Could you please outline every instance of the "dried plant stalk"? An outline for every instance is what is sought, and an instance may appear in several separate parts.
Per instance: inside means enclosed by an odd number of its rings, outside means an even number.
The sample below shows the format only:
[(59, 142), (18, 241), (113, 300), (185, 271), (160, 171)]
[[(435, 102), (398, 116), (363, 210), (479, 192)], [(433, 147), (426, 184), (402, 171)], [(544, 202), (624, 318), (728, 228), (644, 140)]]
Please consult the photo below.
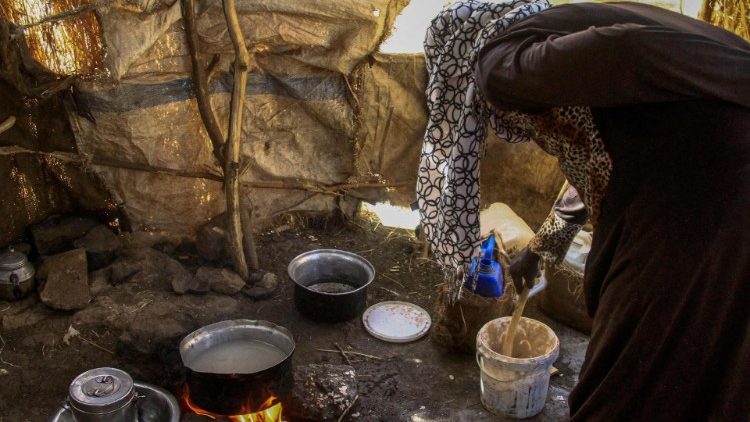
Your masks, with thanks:
[(220, 165), (225, 161), (222, 152), (222, 147), (224, 143), (224, 137), (217, 122), (213, 108), (211, 107), (208, 88), (209, 84), (207, 73), (201, 60), (199, 42), (196, 28), (195, 17), (194, 0), (181, 0), (183, 18), (185, 23), (186, 36), (191, 58), (192, 74), (193, 83), (198, 107), (203, 123), (213, 147), (213, 153)]
[(229, 33), (235, 52), (233, 87), (230, 109), (228, 137), (226, 145), (225, 165), (224, 169), (227, 212), (229, 219), (229, 247), (235, 271), (246, 281), (249, 277), (249, 272), (243, 248), (243, 236), (241, 212), (239, 175), (240, 165), (240, 137), (249, 62), (249, 56), (240, 27), (235, 6), (234, 0), (223, 0), (223, 7)]

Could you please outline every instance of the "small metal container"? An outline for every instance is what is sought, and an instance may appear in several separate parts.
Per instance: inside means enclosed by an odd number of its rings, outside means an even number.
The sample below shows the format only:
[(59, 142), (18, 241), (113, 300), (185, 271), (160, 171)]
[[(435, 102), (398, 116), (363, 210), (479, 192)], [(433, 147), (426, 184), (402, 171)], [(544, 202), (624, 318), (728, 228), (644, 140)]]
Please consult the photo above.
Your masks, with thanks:
[(125, 372), (116, 368), (104, 367), (90, 370), (83, 373), (74, 379), (69, 388), (69, 403), (73, 418), (77, 422), (136, 422), (138, 418), (135, 403), (135, 392), (133, 379)]
[(34, 281), (35, 269), (24, 254), (11, 249), (0, 254), (0, 298), (9, 301), (19, 300), (27, 295), (34, 287)]

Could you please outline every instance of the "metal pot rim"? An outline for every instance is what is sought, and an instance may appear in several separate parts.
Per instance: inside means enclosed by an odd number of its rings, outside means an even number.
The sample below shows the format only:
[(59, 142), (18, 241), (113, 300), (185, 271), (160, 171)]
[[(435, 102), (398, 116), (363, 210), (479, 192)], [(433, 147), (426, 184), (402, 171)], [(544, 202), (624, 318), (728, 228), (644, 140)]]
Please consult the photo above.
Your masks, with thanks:
[[(227, 320), (204, 326), (190, 333), (183, 338), (179, 346), (179, 351), (183, 366), (194, 373), (209, 374), (220, 377), (225, 376), (230, 377), (257, 374), (277, 366), (290, 359), (296, 349), (296, 343), (291, 332), (286, 328), (268, 321), (262, 320), (238, 319)], [(270, 367), (263, 370), (249, 373), (239, 373), (225, 374), (196, 371), (190, 365), (191, 356), (188, 354), (194, 347), (208, 341), (209, 333), (229, 329), (235, 329), (239, 330), (255, 328), (256, 327), (263, 327), (280, 333), (288, 339), (291, 346), (289, 351), (281, 349), (285, 354), (284, 359), (278, 363)]]
[[(288, 265), (287, 270), (288, 275), (295, 285), (307, 291), (317, 294), (328, 296), (342, 296), (351, 295), (367, 288), (375, 280), (375, 270), (373, 265), (368, 260), (361, 256), (351, 252), (335, 249), (315, 249), (301, 254), (292, 259)], [(334, 255), (340, 255), (355, 259), (364, 265), (369, 270), (367, 282), (355, 289), (349, 291), (338, 293), (330, 293), (313, 290), (303, 285), (297, 281), (293, 275), (293, 271), (298, 267), (300, 262), (312, 255), (322, 254), (320, 253), (326, 253)]]

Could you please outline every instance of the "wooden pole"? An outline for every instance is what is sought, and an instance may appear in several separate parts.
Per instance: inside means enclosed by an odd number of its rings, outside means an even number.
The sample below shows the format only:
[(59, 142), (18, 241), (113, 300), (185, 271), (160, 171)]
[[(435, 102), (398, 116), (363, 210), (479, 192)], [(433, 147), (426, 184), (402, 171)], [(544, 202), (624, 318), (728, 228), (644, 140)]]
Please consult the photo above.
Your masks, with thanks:
[(229, 33), (235, 52), (233, 87), (230, 107), (229, 126), (224, 169), (227, 210), (229, 225), (228, 235), (229, 247), (235, 271), (246, 281), (249, 277), (249, 272), (243, 249), (243, 237), (241, 212), (239, 175), (240, 165), (240, 139), (248, 70), (249, 66), (249, 54), (246, 47), (237, 16), (234, 0), (223, 0), (223, 7)]
[(211, 105), (209, 95), (209, 79), (203, 64), (200, 58), (200, 47), (196, 27), (195, 19), (194, 0), (181, 0), (182, 12), (185, 26), (187, 41), (190, 53), (192, 69), (192, 78), (198, 107), (203, 123), (213, 147), (213, 153), (220, 165), (225, 162), (221, 148), (224, 144), (224, 137), (216, 119), (215, 114)]

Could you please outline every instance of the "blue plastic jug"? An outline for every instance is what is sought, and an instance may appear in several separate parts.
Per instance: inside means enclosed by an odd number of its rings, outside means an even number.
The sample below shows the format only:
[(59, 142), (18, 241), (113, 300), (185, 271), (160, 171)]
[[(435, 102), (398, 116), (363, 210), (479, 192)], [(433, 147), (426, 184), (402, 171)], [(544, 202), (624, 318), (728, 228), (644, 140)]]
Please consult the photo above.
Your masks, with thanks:
[(504, 279), (502, 266), (494, 258), (495, 238), (492, 233), (481, 247), (482, 253), (481, 257), (473, 259), (468, 276), (464, 282), (464, 287), (475, 293), (485, 297), (499, 297), (503, 295)]

